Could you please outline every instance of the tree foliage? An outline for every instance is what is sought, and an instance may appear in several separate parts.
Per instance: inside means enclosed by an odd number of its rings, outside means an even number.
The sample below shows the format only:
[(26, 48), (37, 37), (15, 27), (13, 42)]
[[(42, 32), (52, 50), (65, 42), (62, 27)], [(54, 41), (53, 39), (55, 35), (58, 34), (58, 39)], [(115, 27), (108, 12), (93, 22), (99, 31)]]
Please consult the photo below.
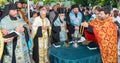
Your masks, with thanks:
[(2, 6), (6, 4), (7, 3), (6, 0), (0, 0), (0, 6)]
[[(92, 7), (96, 5), (105, 6), (103, 5), (108, 5), (117, 6), (118, 1), (120, 1), (120, 0), (73, 0), (77, 3), (75, 4), (80, 4), (84, 6), (88, 6), (86, 7), (91, 6), (92, 6)], [(116, 3), (116, 1), (117, 1), (117, 2)]]

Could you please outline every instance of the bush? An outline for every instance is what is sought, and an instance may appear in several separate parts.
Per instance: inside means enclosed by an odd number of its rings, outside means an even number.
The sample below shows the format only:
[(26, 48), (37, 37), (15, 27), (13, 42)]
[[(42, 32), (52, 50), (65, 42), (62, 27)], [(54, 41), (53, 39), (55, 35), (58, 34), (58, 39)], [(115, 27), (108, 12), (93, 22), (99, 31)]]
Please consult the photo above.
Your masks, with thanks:
[(6, 4), (5, 1), (1, 0), (3, 1), (0, 1), (0, 6), (2, 6)]

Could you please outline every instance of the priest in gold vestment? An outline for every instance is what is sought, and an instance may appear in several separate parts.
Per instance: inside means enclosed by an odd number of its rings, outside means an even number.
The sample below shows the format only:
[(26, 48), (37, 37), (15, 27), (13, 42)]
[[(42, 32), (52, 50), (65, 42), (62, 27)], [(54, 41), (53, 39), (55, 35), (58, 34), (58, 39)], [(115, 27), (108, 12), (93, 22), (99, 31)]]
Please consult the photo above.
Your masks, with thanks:
[(32, 28), (32, 32), (33, 46), (33, 58), (35, 62), (36, 63), (48, 63), (49, 62), (48, 57), (48, 37), (49, 39), (51, 29), (50, 22), (46, 17), (46, 11), (44, 7), (41, 7), (40, 10), (40, 16), (36, 17), (34, 22), (33, 23)]

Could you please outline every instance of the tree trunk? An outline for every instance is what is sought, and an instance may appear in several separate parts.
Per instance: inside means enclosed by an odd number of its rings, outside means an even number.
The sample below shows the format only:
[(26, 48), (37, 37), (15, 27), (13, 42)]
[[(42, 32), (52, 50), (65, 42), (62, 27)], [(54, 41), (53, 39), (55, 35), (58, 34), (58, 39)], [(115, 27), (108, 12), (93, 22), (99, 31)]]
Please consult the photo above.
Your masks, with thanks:
[(120, 0), (115, 0), (117, 4), (117, 8), (119, 8), (120, 10)]
[(120, 0), (118, 0), (117, 5), (118, 9), (120, 9)]

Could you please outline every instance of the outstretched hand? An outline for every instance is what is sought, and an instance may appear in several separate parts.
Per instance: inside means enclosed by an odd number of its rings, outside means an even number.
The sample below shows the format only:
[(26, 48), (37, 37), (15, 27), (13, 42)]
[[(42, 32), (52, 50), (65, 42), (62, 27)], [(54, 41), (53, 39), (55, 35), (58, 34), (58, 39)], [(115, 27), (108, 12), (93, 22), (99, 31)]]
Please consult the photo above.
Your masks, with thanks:
[(19, 27), (17, 27), (16, 30), (18, 32), (23, 32), (24, 30), (23, 26)]
[(3, 38), (4, 42), (9, 42), (13, 40), (15, 38), (13, 37), (9, 38), (4, 38), (4, 40)]
[(81, 25), (82, 26), (84, 27), (88, 27), (88, 23), (86, 22), (82, 22)]

